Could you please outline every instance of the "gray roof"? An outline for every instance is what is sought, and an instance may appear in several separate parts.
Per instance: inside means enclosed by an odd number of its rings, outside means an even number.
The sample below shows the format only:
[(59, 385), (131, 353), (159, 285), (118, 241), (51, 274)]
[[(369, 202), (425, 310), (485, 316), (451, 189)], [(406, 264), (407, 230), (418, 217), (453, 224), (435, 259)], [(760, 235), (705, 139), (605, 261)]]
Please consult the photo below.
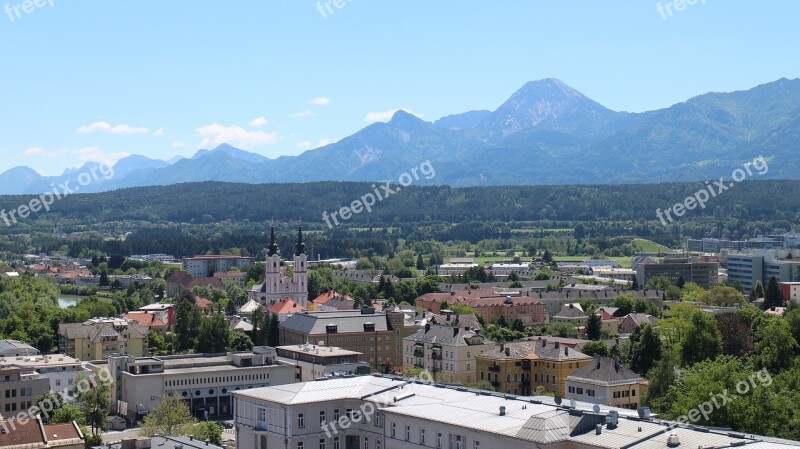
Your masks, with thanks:
[(366, 314), (362, 314), (361, 311), (324, 311), (322, 312), (312, 312), (296, 313), (288, 317), (281, 325), (282, 328), (306, 334), (325, 334), (328, 325), (337, 325), (337, 333), (349, 333), (364, 332), (364, 324), (371, 323), (375, 325), (375, 331), (389, 331), (387, 318), (384, 313)]
[(628, 384), (642, 382), (644, 379), (633, 371), (610, 358), (600, 358), (599, 363), (591, 362), (580, 368), (565, 379), (568, 381), (579, 381), (608, 386), (613, 385)]
[(9, 340), (0, 340), (0, 356), (8, 356), (31, 355), (39, 355), (39, 350), (26, 343), (15, 340)]
[[(432, 343), (439, 343), (454, 346), (469, 346), (466, 339), (481, 335), (473, 330), (468, 330), (462, 327), (457, 327), (438, 325), (433, 325), (428, 329), (421, 329), (415, 333), (403, 339), (417, 342)], [(481, 343), (492, 343), (481, 336)]]
[(97, 322), (93, 323), (89, 321), (82, 323), (71, 323), (59, 324), (58, 334), (70, 340), (78, 338), (88, 339), (92, 341), (99, 341), (102, 336), (114, 335), (118, 337), (122, 337), (121, 332), (127, 331), (131, 335), (137, 335), (142, 338), (148, 336), (149, 328), (131, 320), (126, 324), (125, 328), (116, 328), (112, 322)]
[(553, 316), (553, 318), (571, 319), (578, 318), (586, 318), (587, 316), (582, 310), (578, 308), (571, 305), (565, 305), (557, 315)]

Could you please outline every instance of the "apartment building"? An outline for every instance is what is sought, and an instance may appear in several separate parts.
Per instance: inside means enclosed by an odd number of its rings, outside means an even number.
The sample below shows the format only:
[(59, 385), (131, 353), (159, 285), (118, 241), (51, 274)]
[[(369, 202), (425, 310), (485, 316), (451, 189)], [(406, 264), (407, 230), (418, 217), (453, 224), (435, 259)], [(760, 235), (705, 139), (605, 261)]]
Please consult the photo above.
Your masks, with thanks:
[(141, 420), (164, 396), (175, 396), (185, 400), (194, 415), (202, 418), (207, 411), (209, 418), (232, 415), (231, 393), (238, 390), (291, 383), (295, 382), (295, 366), (278, 362), (276, 350), (270, 347), (254, 347), (252, 352), (235, 352), (224, 354), (209, 354), (151, 357), (114, 356), (105, 361), (92, 362), (89, 366), (92, 370), (105, 369), (115, 374), (115, 390), (112, 394), (112, 404), (120, 404), (118, 411), (130, 420)]
[(707, 289), (718, 283), (719, 277), (719, 263), (715, 262), (704, 262), (689, 258), (682, 258), (673, 257), (665, 258), (661, 263), (643, 263), (638, 265), (636, 278), (639, 285), (645, 286), (648, 280), (654, 277), (666, 277), (672, 284), (676, 284), (681, 277), (686, 282), (693, 282), (706, 289)]
[(448, 383), (470, 383), (476, 380), (475, 370), (476, 356), (493, 348), (495, 343), (487, 339), (476, 329), (469, 327), (448, 326), (429, 323), (415, 333), (403, 339), (403, 352), (404, 368), (418, 367), (423, 368), (432, 374), (437, 381)]
[(361, 361), (363, 354), (336, 347), (329, 347), (310, 344), (282, 346), (276, 348), (278, 360), (287, 364), (295, 365), (295, 381), (300, 382), (335, 376), (369, 374), (371, 370), (367, 362)]
[(791, 282), (800, 281), (800, 260), (787, 259), (791, 250), (781, 250), (772, 249), (768, 250), (755, 250), (729, 253), (727, 257), (728, 275), (728, 284), (733, 286), (738, 280), (746, 291), (751, 291), (759, 281), (766, 288), (769, 281), (774, 276), (778, 282)]
[(74, 385), (76, 377), (81, 374), (90, 374), (89, 370), (85, 369), (80, 361), (68, 356), (61, 354), (56, 354), (52, 355), (41, 355), (0, 357), (0, 366), (5, 367), (31, 368), (36, 373), (49, 379), (49, 389), (52, 391), (64, 391), (71, 388)]
[(646, 392), (647, 386), (646, 380), (628, 368), (620, 364), (619, 359), (603, 358), (595, 356), (593, 361), (578, 369), (565, 379), (567, 390), (566, 399), (580, 401), (589, 402), (630, 409), (638, 409), (642, 395)]
[(280, 324), (280, 345), (313, 344), (338, 347), (363, 354), (362, 360), (367, 362), (373, 369), (400, 369), (403, 365), (402, 339), (416, 331), (419, 327), (407, 319), (405, 314), (397, 309), (378, 313), (371, 308), (365, 307), (360, 310), (348, 311), (331, 311), (295, 313)]
[(60, 324), (58, 333), (60, 353), (81, 360), (102, 360), (112, 355), (129, 355), (137, 357), (148, 355), (148, 328), (134, 321), (120, 318), (94, 318), (82, 323), (76, 323)]
[(497, 391), (509, 394), (530, 395), (539, 387), (564, 397), (565, 393), (565, 378), (591, 361), (591, 357), (557, 340), (553, 342), (540, 336), (539, 338), (500, 344), (493, 349), (477, 356), (476, 366), (478, 380), (488, 380)]
[(50, 382), (48, 378), (38, 373), (31, 367), (8, 365), (2, 365), (0, 368), (0, 414), (4, 417), (10, 417), (16, 415), (20, 412), (28, 410), (34, 403), (37, 396), (50, 391)]
[(255, 257), (248, 257), (229, 255), (203, 255), (185, 259), (182, 262), (182, 269), (187, 272), (194, 278), (200, 278), (213, 277), (214, 273), (221, 272), (226, 272), (235, 267), (241, 270), (246, 267), (255, 263)]
[(486, 322), (490, 322), (501, 317), (510, 323), (517, 319), (521, 320), (525, 326), (540, 325), (547, 323), (547, 316), (544, 306), (539, 298), (532, 296), (513, 296), (496, 292), (492, 290), (466, 290), (447, 293), (430, 293), (423, 295), (416, 299), (415, 306), (436, 313), (440, 312), (443, 304), (451, 305), (458, 304), (465, 305), (475, 309), (478, 315)]
[(442, 449), (495, 449), (499, 448), (604, 449), (613, 448), (642, 449), (680, 447), (739, 447), (786, 449), (796, 447), (794, 442), (732, 433), (728, 430), (711, 429), (649, 419), (648, 413), (604, 406), (594, 410), (595, 404), (579, 402), (570, 407), (555, 403), (551, 397), (523, 398), (441, 385), (434, 385), (387, 377), (362, 376), (310, 382), (236, 392), (234, 396), (235, 407), (236, 447), (240, 449), (415, 449), (424, 447)]

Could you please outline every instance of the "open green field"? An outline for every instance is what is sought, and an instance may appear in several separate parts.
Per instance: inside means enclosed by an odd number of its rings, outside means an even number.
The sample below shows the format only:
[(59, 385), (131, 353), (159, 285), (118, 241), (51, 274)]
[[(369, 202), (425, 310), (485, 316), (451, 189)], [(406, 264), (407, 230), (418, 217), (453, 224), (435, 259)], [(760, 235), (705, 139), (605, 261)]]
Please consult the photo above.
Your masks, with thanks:
[(670, 253), (674, 251), (673, 249), (667, 247), (651, 241), (646, 239), (633, 239), (632, 245), (633, 244), (637, 251), (649, 253), (656, 253), (663, 252)]

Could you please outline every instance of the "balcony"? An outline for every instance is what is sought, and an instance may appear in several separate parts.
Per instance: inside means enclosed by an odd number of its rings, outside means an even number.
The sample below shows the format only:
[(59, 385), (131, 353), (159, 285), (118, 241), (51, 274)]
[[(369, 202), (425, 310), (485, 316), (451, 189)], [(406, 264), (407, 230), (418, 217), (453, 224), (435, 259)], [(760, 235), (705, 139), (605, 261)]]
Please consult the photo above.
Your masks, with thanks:
[(494, 388), (499, 388), (500, 384), (501, 383), (497, 380), (491, 380), (490, 383)]
[(424, 350), (422, 349), (417, 349), (415, 348), (414, 352), (413, 350), (413, 355), (416, 357), (424, 357)]
[(443, 358), (441, 352), (433, 352), (431, 356), (431, 359), (434, 360), (442, 360)]
[(529, 388), (531, 387), (531, 383), (530, 379), (524, 379), (520, 381), (520, 387), (525, 387)]
[(434, 372), (438, 372), (442, 371), (442, 370), (441, 366), (433, 366), (432, 371)]
[(493, 366), (489, 366), (488, 369), (491, 372), (498, 372), (500, 371), (500, 367), (497, 365), (491, 365)]

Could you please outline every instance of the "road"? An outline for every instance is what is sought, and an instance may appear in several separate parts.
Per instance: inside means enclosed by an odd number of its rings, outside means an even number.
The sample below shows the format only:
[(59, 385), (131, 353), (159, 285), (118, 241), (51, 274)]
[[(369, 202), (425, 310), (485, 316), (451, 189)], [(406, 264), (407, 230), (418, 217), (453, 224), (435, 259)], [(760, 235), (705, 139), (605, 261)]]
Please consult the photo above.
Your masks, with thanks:
[(103, 444), (118, 442), (122, 440), (127, 439), (138, 437), (141, 429), (139, 428), (132, 428), (121, 431), (108, 431), (101, 434), (103, 439)]

